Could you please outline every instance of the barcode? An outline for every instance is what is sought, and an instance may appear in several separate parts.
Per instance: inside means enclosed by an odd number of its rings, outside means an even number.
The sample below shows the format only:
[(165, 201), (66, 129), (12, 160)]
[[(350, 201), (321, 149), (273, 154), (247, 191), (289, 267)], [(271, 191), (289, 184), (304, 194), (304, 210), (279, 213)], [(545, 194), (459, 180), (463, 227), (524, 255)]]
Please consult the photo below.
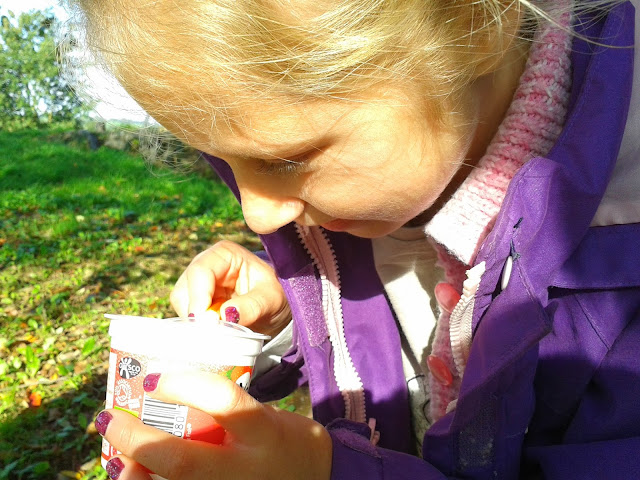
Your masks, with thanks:
[(145, 392), (143, 403), (141, 418), (144, 423), (179, 437), (183, 437), (185, 430), (188, 408), (187, 406), (167, 403), (148, 397)]

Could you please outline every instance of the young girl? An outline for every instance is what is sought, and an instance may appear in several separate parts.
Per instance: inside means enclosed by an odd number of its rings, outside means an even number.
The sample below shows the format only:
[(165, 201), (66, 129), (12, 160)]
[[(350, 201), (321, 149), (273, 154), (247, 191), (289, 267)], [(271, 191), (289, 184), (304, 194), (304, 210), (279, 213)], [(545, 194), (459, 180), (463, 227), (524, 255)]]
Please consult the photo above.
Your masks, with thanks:
[[(178, 314), (200, 316), (217, 298), (225, 298), (223, 316), (271, 336), (249, 394), (219, 376), (151, 374), (144, 386), (156, 398), (186, 404), (209, 413), (228, 431), (223, 445), (184, 441), (146, 425), (122, 411), (101, 411), (96, 421), (99, 431), (123, 454), (108, 463), (110, 478), (147, 479), (148, 469), (166, 478), (208, 479), (637, 478), (640, 474), (640, 356), (636, 353), (640, 340), (640, 152), (638, 82), (634, 83), (634, 9), (630, 2), (586, 2), (397, 0), (288, 1), (200, 0), (139, 2), (80, 0), (90, 41), (134, 98), (159, 122), (202, 152), (239, 198), (248, 225), (261, 236), (267, 255), (256, 255), (230, 242), (219, 243), (196, 257), (178, 281), (171, 298)], [(282, 397), (306, 382), (310, 388), (314, 420), (266, 407), (257, 401)]]

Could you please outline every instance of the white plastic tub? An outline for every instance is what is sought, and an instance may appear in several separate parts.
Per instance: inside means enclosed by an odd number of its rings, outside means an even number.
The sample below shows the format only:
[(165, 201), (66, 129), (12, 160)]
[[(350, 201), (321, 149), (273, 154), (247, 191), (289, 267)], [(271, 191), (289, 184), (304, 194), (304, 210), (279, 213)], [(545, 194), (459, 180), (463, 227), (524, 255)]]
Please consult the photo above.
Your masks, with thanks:
[[(221, 443), (224, 436), (224, 430), (216, 424), (210, 416), (183, 405), (170, 404), (152, 399), (144, 391), (143, 382), (147, 374), (201, 370), (212, 372), (225, 376), (246, 390), (249, 386), (254, 364), (268, 336), (255, 333), (245, 327), (232, 323), (212, 320), (192, 321), (179, 318), (163, 319), (118, 315), (104, 315), (111, 320), (109, 331), (111, 346), (107, 384), (106, 407), (123, 410), (141, 419), (146, 424), (156, 427), (181, 438)], [(103, 468), (110, 458), (119, 453), (103, 438), (102, 453)]]

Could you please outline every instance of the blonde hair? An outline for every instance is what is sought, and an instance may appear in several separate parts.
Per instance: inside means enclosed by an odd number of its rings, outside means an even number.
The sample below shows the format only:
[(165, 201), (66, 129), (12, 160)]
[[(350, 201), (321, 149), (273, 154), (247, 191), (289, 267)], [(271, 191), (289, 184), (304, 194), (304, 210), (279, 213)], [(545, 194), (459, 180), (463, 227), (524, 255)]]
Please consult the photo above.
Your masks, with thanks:
[[(419, 82), (426, 98), (434, 99), (431, 106), (436, 114), (443, 104), (439, 99), (447, 99), (492, 66), (516, 37), (526, 36), (540, 18), (553, 19), (540, 4), (545, 2), (522, 0), (301, 0), (155, 0), (75, 0), (81, 9), (90, 45), (135, 99), (161, 122), (166, 115), (182, 115), (198, 128), (197, 124), (227, 119), (235, 109), (259, 100), (286, 99), (293, 102), (308, 99), (349, 98), (374, 87), (400, 82)], [(522, 29), (522, 13), (525, 9), (532, 14)]]

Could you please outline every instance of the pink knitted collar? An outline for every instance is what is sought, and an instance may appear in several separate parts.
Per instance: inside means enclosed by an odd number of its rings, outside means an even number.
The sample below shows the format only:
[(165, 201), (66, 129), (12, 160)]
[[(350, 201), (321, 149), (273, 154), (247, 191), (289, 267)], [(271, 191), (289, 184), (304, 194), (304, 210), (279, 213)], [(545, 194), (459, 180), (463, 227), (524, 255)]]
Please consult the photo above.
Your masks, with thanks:
[[(561, 131), (566, 115), (571, 79), (570, 57), (571, 37), (566, 29), (551, 26), (537, 31), (531, 46), (527, 63), (507, 113), (485, 154), (460, 187), (425, 227), (425, 233), (457, 259), (466, 265), (471, 265), (482, 242), (492, 228), (510, 182), (519, 168), (532, 158), (547, 154)], [(569, 22), (567, 13), (564, 19), (568, 27)]]

